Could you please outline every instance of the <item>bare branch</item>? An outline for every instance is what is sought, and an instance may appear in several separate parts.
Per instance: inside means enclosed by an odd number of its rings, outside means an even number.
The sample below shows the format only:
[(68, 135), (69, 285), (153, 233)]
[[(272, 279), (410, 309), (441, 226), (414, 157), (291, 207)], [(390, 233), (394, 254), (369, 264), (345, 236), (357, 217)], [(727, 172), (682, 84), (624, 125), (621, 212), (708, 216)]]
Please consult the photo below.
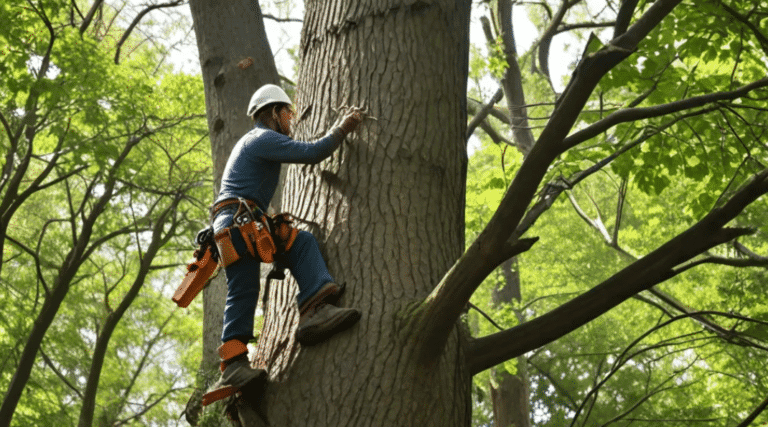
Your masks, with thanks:
[(575, 400), (570, 394), (571, 390), (563, 386), (548, 372), (536, 364), (529, 357), (526, 362), (532, 366), (542, 375), (549, 380), (558, 392), (555, 396), (564, 396), (567, 400), (570, 405), (569, 409), (574, 410), (578, 405)]
[(482, 107), (479, 112), (475, 115), (467, 126), (466, 139), (468, 140), (473, 133), (475, 129), (488, 115), (492, 111), (495, 104), (501, 100), (504, 94), (503, 90), (499, 88), (489, 101), (489, 102)]
[(516, 43), (514, 37), (512, 21), (512, 2), (508, 0), (498, 0), (498, 19), (500, 23), (501, 34), (506, 62), (508, 66), (504, 73), (501, 83), (506, 97), (510, 118), (510, 122), (516, 147), (526, 157), (536, 141), (529, 125), (527, 111), (525, 107), (525, 93), (522, 82), (522, 75), (518, 60)]
[(609, 27), (615, 25), (616, 22), (610, 21), (608, 22), (588, 22), (569, 24), (564, 24), (557, 28), (555, 34), (558, 34), (578, 29), (598, 28), (602, 28)]
[(611, 240), (614, 245), (618, 246), (618, 236), (621, 223), (623, 216), (623, 209), (626, 198), (627, 189), (628, 185), (628, 178), (622, 178), (618, 193), (616, 212), (616, 216), (615, 223)]
[(549, 53), (551, 44), (554, 37), (557, 33), (557, 29), (560, 27), (565, 16), (569, 9), (578, 2), (569, 3), (569, 0), (562, 0), (560, 7), (552, 18), (547, 28), (542, 35), (538, 44), (538, 56), (539, 68), (552, 88), (552, 82), (549, 67)]
[(164, 399), (170, 394), (175, 392), (192, 388), (191, 386), (183, 386), (185, 387), (171, 388), (169, 389), (152, 402), (147, 404), (145, 402), (145, 407), (140, 411), (128, 417), (117, 422), (116, 426), (121, 426), (126, 424), (133, 420), (141, 417)]
[(758, 260), (768, 260), (768, 257), (762, 256), (757, 254), (739, 242), (738, 241), (734, 241), (733, 245), (735, 249), (744, 255), (751, 259)]
[[(510, 119), (500, 108), (496, 107), (490, 110), (489, 115), (508, 125), (511, 123)], [(467, 105), (469, 113), (473, 114), (477, 114), (483, 105), (481, 101), (468, 97), (467, 99), (468, 101)]]
[(145, 15), (154, 10), (162, 8), (174, 7), (177, 6), (182, 5), (184, 0), (175, 0), (171, 2), (153, 5), (146, 8), (137, 15), (123, 34), (121, 38), (116, 45), (116, 51), (114, 60), (115, 64), (119, 63), (120, 54), (121, 48), (125, 41), (127, 40), (131, 33)]
[(46, 365), (48, 365), (51, 369), (65, 384), (68, 387), (72, 390), (82, 399), (83, 396), (79, 389), (78, 389), (73, 385), (71, 383), (56, 367), (50, 359), (42, 349), (40, 349), (41, 355)]
[(0, 121), (3, 125), (5, 131), (10, 141), (13, 141), (14, 137), (13, 133), (11, 130), (9, 123), (4, 115), (0, 111)]
[(484, 131), (492, 140), (496, 144), (504, 143), (514, 147), (514, 143), (508, 139), (498, 134), (491, 124), (490, 124), (487, 119), (482, 121), (479, 125), (480, 129)]
[(468, 302), (468, 306), (476, 311), (484, 317), (495, 327), (501, 331), (505, 329), (499, 325), (486, 313), (473, 304)]
[[(70, 1), (73, 11), (76, 11), (81, 20), (85, 18), (77, 5), (75, 0), (72, 0)], [(72, 26), (75, 26), (74, 22), (73, 21)], [(74, 19), (74, 18), (75, 17), (71, 18)]]
[(683, 269), (689, 269), (702, 264), (713, 264), (737, 267), (764, 267), (768, 266), (768, 259), (764, 260), (748, 259), (739, 259), (716, 256), (709, 256), (690, 263), (684, 266)]
[(597, 216), (595, 219), (591, 219), (581, 208), (572, 192), (568, 190), (568, 197), (571, 204), (574, 209), (577, 213), (584, 221), (598, 232), (602, 237), (607, 244), (611, 245), (611, 237), (608, 233), (607, 229), (604, 224), (599, 214)]
[(282, 18), (269, 14), (262, 14), (263, 18), (272, 20), (279, 23), (292, 22), (303, 23), (303, 19), (293, 18)]

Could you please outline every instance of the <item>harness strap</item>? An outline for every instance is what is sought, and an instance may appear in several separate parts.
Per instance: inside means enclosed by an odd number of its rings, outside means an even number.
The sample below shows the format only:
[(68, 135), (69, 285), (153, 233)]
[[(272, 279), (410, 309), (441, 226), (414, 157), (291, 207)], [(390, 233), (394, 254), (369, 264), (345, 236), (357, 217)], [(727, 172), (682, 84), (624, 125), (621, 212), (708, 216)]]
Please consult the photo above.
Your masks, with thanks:
[(256, 202), (251, 200), (239, 198), (229, 198), (221, 201), (211, 206), (210, 211), (210, 222), (212, 223), (218, 213), (223, 209), (228, 208), (226, 207), (240, 206), (242, 199), (247, 204), (249, 208), (254, 209), (262, 210)]

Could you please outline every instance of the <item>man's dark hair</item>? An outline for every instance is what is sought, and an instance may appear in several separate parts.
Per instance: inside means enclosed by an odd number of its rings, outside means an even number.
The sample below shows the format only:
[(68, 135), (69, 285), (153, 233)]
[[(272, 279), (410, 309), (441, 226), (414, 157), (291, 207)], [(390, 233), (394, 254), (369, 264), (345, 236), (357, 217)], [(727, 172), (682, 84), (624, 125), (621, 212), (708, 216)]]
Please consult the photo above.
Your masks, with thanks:
[(254, 122), (268, 123), (270, 118), (272, 118), (279, 114), (280, 110), (284, 107), (288, 105), (284, 103), (272, 103), (258, 110), (252, 117)]

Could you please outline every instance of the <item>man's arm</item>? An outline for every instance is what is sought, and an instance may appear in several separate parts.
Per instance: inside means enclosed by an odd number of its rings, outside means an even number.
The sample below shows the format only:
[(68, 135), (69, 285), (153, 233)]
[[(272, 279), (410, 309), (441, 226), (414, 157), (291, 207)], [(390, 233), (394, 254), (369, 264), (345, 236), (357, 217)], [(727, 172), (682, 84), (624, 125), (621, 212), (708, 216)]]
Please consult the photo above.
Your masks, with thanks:
[(347, 115), (341, 125), (335, 127), (322, 138), (314, 142), (296, 141), (278, 132), (267, 130), (265, 137), (259, 138), (258, 154), (261, 158), (282, 163), (316, 164), (328, 157), (336, 150), (346, 136), (358, 126), (362, 120), (361, 114), (357, 111)]

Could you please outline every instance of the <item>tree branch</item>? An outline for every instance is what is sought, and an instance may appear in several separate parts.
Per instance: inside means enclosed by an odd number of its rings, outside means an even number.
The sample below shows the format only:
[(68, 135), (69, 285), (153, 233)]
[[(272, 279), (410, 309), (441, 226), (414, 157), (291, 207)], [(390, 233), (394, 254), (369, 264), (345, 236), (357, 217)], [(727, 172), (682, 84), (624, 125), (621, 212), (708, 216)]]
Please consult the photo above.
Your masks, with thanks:
[(518, 60), (517, 50), (512, 23), (512, 4), (510, 0), (498, 0), (498, 12), (505, 58), (508, 66), (504, 73), (501, 83), (506, 97), (511, 126), (515, 144), (519, 151), (526, 157), (536, 141), (529, 125), (526, 107), (525, 94), (522, 82), (522, 75)]
[(750, 29), (757, 39), (764, 53), (768, 56), (768, 37), (760, 31), (760, 28), (759, 28), (747, 19), (747, 17), (742, 15), (735, 10), (729, 6), (724, 2), (720, 2), (718, 6), (722, 7), (725, 11), (736, 19)]
[(645, 133), (638, 138), (624, 145), (615, 152), (586, 169), (577, 172), (566, 178), (559, 178), (546, 184), (540, 193), (538, 200), (528, 211), (513, 234), (513, 238), (522, 236), (532, 227), (540, 216), (547, 210), (548, 210), (563, 191), (573, 188), (579, 183), (585, 179), (608, 165), (614, 160), (630, 150), (662, 132), (682, 120), (710, 112), (717, 109), (712, 106), (677, 117), (662, 125), (651, 130), (647, 129)]
[(552, 88), (552, 82), (549, 67), (549, 52), (552, 41), (557, 32), (558, 27), (560, 27), (565, 16), (569, 9), (577, 2), (571, 3), (567, 0), (562, 0), (560, 7), (552, 18), (547, 28), (542, 35), (538, 45), (538, 55), (539, 67), (542, 73)]
[(492, 325), (501, 331), (505, 329), (499, 325), (486, 313), (473, 304), (468, 302), (468, 306), (476, 311), (489, 321)]
[(73, 385), (71, 383), (56, 367), (50, 359), (41, 348), (40, 352), (43, 359), (46, 365), (48, 365), (51, 369), (65, 384), (68, 387), (72, 390), (82, 399), (83, 397), (82, 392)]
[(143, 10), (137, 15), (123, 34), (121, 38), (116, 45), (116, 51), (114, 60), (115, 64), (119, 64), (119, 60), (121, 48), (125, 41), (127, 40), (131, 33), (145, 15), (152, 11), (156, 9), (172, 7), (178, 6), (182, 4), (184, 0), (174, 0), (174, 1), (167, 3), (153, 5), (148, 7)]
[(101, 6), (104, 0), (95, 0), (80, 26), (79, 31), (81, 35), (85, 32), (90, 25), (96, 13)]
[[(449, 270), (434, 290), (416, 310), (414, 320), (420, 323), (420, 360), (426, 364), (441, 353), (450, 333), (472, 294), (490, 272), (516, 252), (521, 253), (528, 249), (536, 240), (509, 241), (552, 163), (563, 151), (562, 141), (573, 126), (594, 89), (602, 77), (632, 53), (638, 44), (681, 0), (657, 0), (626, 33), (601, 50), (582, 59), (566, 91), (555, 108), (552, 118), (523, 162), (495, 213), (479, 236)], [(700, 244), (714, 243), (716, 239), (711, 239)], [(532, 332), (531, 337), (542, 336)], [(623, 300), (638, 292), (632, 292)], [(688, 249), (696, 247), (691, 244)]]
[(280, 23), (291, 22), (303, 23), (303, 19), (293, 18), (280, 18), (270, 14), (266, 14), (262, 13), (262, 17), (266, 19), (269, 19)]
[(570, 405), (570, 411), (574, 410), (578, 405), (575, 400), (570, 394), (571, 390), (561, 385), (550, 373), (546, 371), (542, 368), (534, 363), (529, 357), (526, 362), (532, 366), (542, 375), (550, 381), (550, 382), (558, 392), (556, 396), (564, 396)]
[(756, 407), (753, 412), (748, 415), (737, 427), (746, 427), (750, 425), (768, 406), (768, 397)]
[(618, 12), (614, 28), (614, 32), (613, 39), (622, 35), (626, 32), (630, 22), (638, 3), (638, 0), (622, 0), (620, 8)]
[(749, 230), (724, 228), (726, 224), (734, 218), (748, 205), (768, 191), (768, 168), (739, 190), (720, 208), (714, 209), (701, 220), (677, 236), (644, 257), (626, 267), (595, 287), (542, 316), (502, 332), (496, 333), (473, 341), (467, 352), (467, 362), (470, 372), (474, 374), (502, 362), (518, 356), (555, 340), (599, 316), (634, 295), (676, 275), (674, 268), (708, 249), (745, 234)]
[(764, 78), (732, 91), (724, 92), (718, 92), (651, 107), (635, 108), (628, 108), (615, 112), (587, 127), (565, 138), (563, 144), (566, 148), (570, 148), (594, 137), (621, 123), (662, 116), (702, 106), (711, 103), (740, 98), (754, 90), (768, 86), (768, 78)]
[[(511, 122), (509, 117), (499, 108), (494, 108), (490, 111), (489, 115), (494, 117), (503, 123), (509, 125)], [(477, 100), (469, 97), (467, 99), (468, 101), (467, 105), (468, 113), (473, 114), (477, 114), (481, 108), (484, 104)]]
[(739, 242), (734, 240), (734, 248), (739, 252), (751, 259), (758, 260), (768, 260), (768, 257), (762, 256), (757, 254)]
[(503, 90), (499, 88), (489, 101), (487, 104), (483, 105), (479, 112), (475, 115), (467, 126), (466, 139), (468, 140), (474, 132), (475, 128), (488, 116), (493, 109), (494, 105), (501, 100), (504, 94)]
[(479, 125), (480, 129), (484, 131), (492, 140), (496, 144), (504, 143), (510, 146), (515, 146), (513, 142), (506, 138), (498, 134), (491, 124), (490, 124), (487, 119), (482, 121)]
[[(581, 209), (570, 191), (568, 195), (578, 215), (601, 235), (605, 243), (627, 259), (633, 262), (638, 259), (621, 248), (618, 242), (618, 221), (613, 236), (609, 236), (607, 231), (599, 215), (593, 220)], [(704, 263), (712, 263), (739, 267), (760, 266), (768, 266), (768, 259), (751, 258), (747, 259), (736, 259), (710, 256), (686, 264), (675, 270), (676, 274), (680, 274), (687, 270)], [(744, 340), (732, 331), (721, 326), (716, 322), (699, 315), (693, 315), (692, 318), (698, 322), (707, 330), (713, 332), (725, 340), (730, 341), (735, 338)], [(651, 288), (646, 291), (655, 296), (663, 302), (682, 313), (689, 314), (696, 312), (671, 296), (656, 288)], [(648, 299), (639, 298), (636, 294), (635, 297), (656, 307), (661, 308), (658, 304)], [(618, 205), (621, 206), (623, 198), (621, 190)], [(662, 308), (665, 313), (671, 316), (667, 311)], [(625, 185), (626, 179), (621, 183)], [(755, 343), (749, 342), (749, 346)]]
[(588, 22), (569, 24), (563, 24), (556, 30), (555, 34), (559, 34), (565, 32), (577, 29), (598, 28), (603, 28), (612, 26), (616, 25), (614, 21), (608, 22)]
[(152, 230), (152, 237), (147, 249), (140, 260), (139, 270), (136, 275), (133, 282), (115, 310), (108, 315), (101, 331), (98, 336), (93, 352), (93, 357), (86, 384), (78, 425), (80, 427), (88, 427), (92, 425), (95, 408), (96, 393), (108, 345), (114, 331), (125, 313), (138, 295), (145, 283), (149, 268), (160, 249), (170, 238), (175, 232), (177, 222), (172, 222), (167, 233), (164, 229), (173, 212), (181, 199), (177, 197), (159, 216), (156, 220)]

